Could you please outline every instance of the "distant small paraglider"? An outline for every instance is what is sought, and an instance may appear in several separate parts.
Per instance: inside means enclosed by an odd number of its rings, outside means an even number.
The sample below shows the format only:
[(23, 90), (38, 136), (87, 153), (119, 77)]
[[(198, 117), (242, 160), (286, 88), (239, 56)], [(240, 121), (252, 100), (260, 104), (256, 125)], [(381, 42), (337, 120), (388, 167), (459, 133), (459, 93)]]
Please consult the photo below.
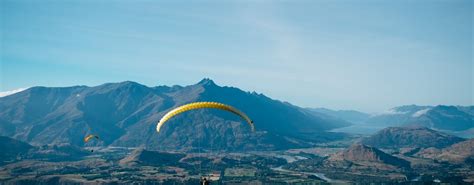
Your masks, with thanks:
[[(100, 138), (96, 135), (95, 135), (89, 134), (91, 135), (87, 135), (84, 139), (85, 144), (86, 143), (90, 141), (91, 139), (95, 139), (100, 140)], [(89, 152), (93, 153), (95, 151), (93, 149)]]
[(98, 140), (100, 139), (97, 135), (93, 135), (91, 134), (89, 135), (84, 138), (84, 142), (86, 143), (90, 141), (90, 140), (94, 138)]

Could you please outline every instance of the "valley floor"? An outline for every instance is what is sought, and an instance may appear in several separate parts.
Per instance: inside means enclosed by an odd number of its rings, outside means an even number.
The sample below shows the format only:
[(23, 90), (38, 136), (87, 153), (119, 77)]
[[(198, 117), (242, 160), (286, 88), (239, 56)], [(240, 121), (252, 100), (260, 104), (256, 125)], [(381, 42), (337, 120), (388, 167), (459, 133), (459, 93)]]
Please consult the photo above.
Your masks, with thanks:
[[(427, 160), (405, 157), (418, 165), (417, 169), (405, 170), (396, 169), (392, 170), (369, 169), (359, 164), (326, 164), (327, 156), (343, 150), (344, 148), (339, 146), (329, 147), (320, 147), (282, 151), (234, 153), (195, 153), (191, 154), (154, 152), (121, 148), (107, 148), (99, 149), (93, 154), (79, 160), (71, 161), (45, 161), (40, 159), (24, 160), (0, 166), (0, 184), (136, 184), (199, 184), (199, 179), (204, 176), (211, 180), (212, 184), (316, 184), (364, 182), (406, 183), (419, 184), (429, 182), (444, 182), (473, 183), (474, 174), (470, 168), (452, 165), (433, 163)], [(163, 159), (161, 162), (153, 159)]]

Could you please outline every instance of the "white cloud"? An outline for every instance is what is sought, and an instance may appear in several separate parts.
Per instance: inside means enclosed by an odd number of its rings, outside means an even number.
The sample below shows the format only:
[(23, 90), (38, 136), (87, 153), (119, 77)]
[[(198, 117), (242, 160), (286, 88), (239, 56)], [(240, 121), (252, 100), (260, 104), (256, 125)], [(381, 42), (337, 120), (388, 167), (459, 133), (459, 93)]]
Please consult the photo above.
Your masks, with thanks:
[(430, 108), (425, 108), (427, 109), (423, 109), (414, 113), (412, 116), (413, 117), (419, 117), (425, 114), (430, 110), (432, 109)]
[(407, 112), (400, 111), (395, 109), (397, 108), (391, 108), (391, 109), (384, 111), (380, 113), (375, 113), (371, 115), (372, 117), (384, 115), (399, 115), (409, 113)]
[(0, 97), (3, 97), (11, 95), (25, 90), (29, 88), (21, 88), (17, 89), (8, 91), (0, 92)]

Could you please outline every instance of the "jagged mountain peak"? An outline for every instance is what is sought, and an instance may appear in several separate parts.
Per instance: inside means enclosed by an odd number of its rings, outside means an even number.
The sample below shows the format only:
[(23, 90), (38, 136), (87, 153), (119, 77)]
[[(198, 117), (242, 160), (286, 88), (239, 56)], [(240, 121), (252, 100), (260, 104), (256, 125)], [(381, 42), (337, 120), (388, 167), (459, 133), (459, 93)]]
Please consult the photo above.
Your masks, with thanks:
[(197, 85), (206, 86), (217, 86), (217, 85), (212, 79), (208, 78), (205, 78), (203, 79), (197, 83)]
[(131, 81), (123, 81), (118, 83), (116, 84), (118, 84), (126, 86), (145, 86), (137, 82)]

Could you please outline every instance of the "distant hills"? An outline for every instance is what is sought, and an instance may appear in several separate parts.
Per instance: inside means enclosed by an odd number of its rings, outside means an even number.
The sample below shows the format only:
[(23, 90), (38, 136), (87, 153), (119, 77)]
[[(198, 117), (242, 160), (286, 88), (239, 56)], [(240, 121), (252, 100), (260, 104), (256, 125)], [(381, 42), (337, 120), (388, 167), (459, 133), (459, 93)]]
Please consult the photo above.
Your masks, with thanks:
[(338, 132), (343, 132), (368, 134), (387, 127), (408, 126), (420, 126), (442, 131), (462, 137), (469, 138), (474, 137), (474, 106), (448, 106), (444, 105), (430, 106), (406, 105), (393, 108), (381, 113), (373, 114), (367, 114), (362, 112), (351, 110), (334, 110), (323, 108), (308, 108), (308, 110), (314, 113), (324, 114), (334, 118), (340, 119), (352, 123), (353, 125), (349, 127), (335, 130)]
[(433, 130), (425, 127), (415, 126), (408, 126), (406, 127), (389, 127), (382, 130), (374, 134), (369, 137), (362, 140), (364, 144), (380, 148), (391, 148), (412, 147), (429, 148), (427, 147), (443, 148), (459, 142), (464, 141), (464, 139)]
[[(308, 159), (301, 160), (285, 165), (285, 169), (296, 170), (302, 170), (310, 172), (319, 172), (324, 173), (326, 177), (333, 179), (341, 179), (348, 180), (352, 182), (377, 183), (390, 181), (397, 182), (403, 181), (406, 177), (405, 174), (409, 174), (412, 169), (411, 166), (411, 162), (399, 157), (392, 155), (374, 147), (369, 146), (358, 143), (356, 143), (343, 150), (336, 153), (331, 154), (327, 157), (315, 157)], [(377, 176), (372, 175), (377, 173)]]
[(408, 105), (393, 108), (381, 114), (371, 116), (370, 118), (365, 121), (368, 124), (380, 126), (392, 126), (413, 125), (424, 126), (432, 129), (454, 131), (465, 131), (474, 128), (474, 106), (447, 106), (443, 105), (433, 106), (426, 106)]
[[(98, 145), (131, 146), (142, 146), (152, 149), (191, 149), (197, 147), (220, 149), (270, 148), (274, 149), (306, 145), (299, 136), (310, 136), (312, 141), (323, 140), (331, 138), (335, 135), (323, 131), (344, 126), (351, 124), (343, 120), (325, 116), (319, 116), (307, 110), (288, 103), (272, 99), (262, 94), (246, 92), (234, 87), (223, 87), (216, 85), (211, 79), (204, 79), (197, 84), (186, 86), (165, 86), (149, 87), (133, 82), (109, 83), (93, 87), (82, 86), (62, 87), (33, 87), (18, 93), (0, 98), (0, 135), (12, 137), (34, 145), (55, 144), (67, 143), (78, 146), (84, 145), (82, 140), (85, 135), (93, 133), (99, 135), (103, 140)], [(169, 110), (180, 105), (197, 101), (216, 101), (231, 105), (247, 113), (254, 120), (258, 133), (250, 134), (249, 128), (236, 116), (226, 112), (215, 110), (198, 110), (188, 112), (171, 120), (164, 126), (159, 134), (155, 131), (156, 122)]]
[(416, 156), (426, 158), (434, 159), (442, 161), (446, 161), (454, 163), (458, 163), (460, 164), (465, 163), (469, 164), (474, 167), (474, 139), (470, 139), (452, 145), (448, 147), (442, 149), (432, 148), (428, 148), (421, 150), (414, 155)]
[(418, 126), (407, 126), (403, 127), (392, 127), (386, 128), (372, 135), (361, 140), (360, 143), (373, 147), (384, 149), (384, 151), (390, 151), (393, 153), (415, 162), (415, 166), (422, 167), (427, 164), (420, 161), (419, 159), (430, 159), (436, 163), (441, 162), (440, 165), (453, 164), (470, 167), (471, 169), (474, 165), (474, 139), (467, 139), (461, 138), (427, 128)]
[(364, 123), (370, 116), (370, 114), (365, 113), (353, 110), (333, 110), (325, 108), (309, 108), (307, 109), (314, 112), (318, 112), (324, 114), (347, 121), (353, 123)]
[(454, 144), (449, 147), (442, 150), (442, 152), (437, 158), (442, 160), (460, 163), (468, 163), (472, 166), (474, 167), (474, 139), (470, 139), (465, 141)]
[(376, 148), (361, 144), (354, 144), (346, 149), (333, 155), (329, 159), (329, 161), (349, 161), (361, 165), (372, 166), (376, 166), (380, 167), (384, 165), (390, 165), (395, 167), (408, 168), (410, 167), (410, 163), (402, 158), (395, 157), (380, 150)]

